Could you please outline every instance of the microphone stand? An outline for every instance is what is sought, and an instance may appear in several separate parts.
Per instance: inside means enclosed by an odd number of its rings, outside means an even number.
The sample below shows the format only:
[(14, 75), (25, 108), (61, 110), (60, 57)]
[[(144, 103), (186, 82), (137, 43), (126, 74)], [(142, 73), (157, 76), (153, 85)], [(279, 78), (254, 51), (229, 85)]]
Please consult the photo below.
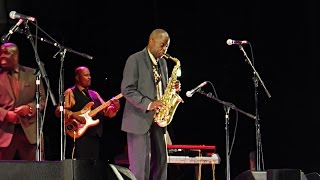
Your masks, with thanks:
[(213, 96), (212, 93), (206, 93), (199, 88), (197, 92), (198, 92), (203, 95), (214, 100), (223, 105), (224, 105), (226, 114), (225, 115), (225, 126), (226, 136), (225, 134), (226, 142), (226, 163), (227, 169), (226, 176), (227, 176), (226, 180), (230, 180), (230, 161), (229, 136), (229, 113), (230, 109), (233, 109), (253, 119), (256, 119), (256, 117), (252, 115), (241, 110), (231, 103), (223, 101)]
[(29, 27), (27, 21), (24, 23), (27, 34), (27, 39), (29, 39), (32, 46), (35, 54), (35, 58), (37, 63), (39, 67), (40, 73), (41, 74), (37, 75), (36, 86), (37, 84), (36, 101), (36, 126), (37, 132), (36, 136), (37, 142), (36, 147), (37, 145), (36, 152), (36, 159), (37, 161), (41, 161), (42, 160), (41, 151), (40, 146), (41, 148), (41, 137), (42, 133), (39, 129), (41, 121), (40, 112), (40, 103), (39, 105), (40, 92), (39, 88), (40, 82), (40, 75), (43, 77), (46, 83), (48, 92), (50, 95), (52, 102), (55, 107), (56, 103), (53, 93), (52, 94), (50, 84), (43, 64), (40, 60), (37, 50), (37, 48), (31, 35)]
[(41, 146), (42, 148), (41, 137), (42, 133), (40, 132), (41, 122), (43, 122), (39, 120), (41, 119), (40, 117), (41, 113), (40, 115), (40, 84), (41, 74), (38, 70), (36, 77), (36, 89), (37, 87), (36, 94), (36, 115), (37, 119), (36, 128), (36, 132), (37, 136), (36, 141), (37, 146), (36, 151), (36, 160), (38, 161), (42, 161), (42, 157), (41, 153), (42, 151)]
[[(93, 60), (93, 57), (89, 55), (84, 53), (78, 52), (68, 47), (63, 46), (54, 40), (53, 40), (54, 42), (51, 41), (47, 39), (33, 35), (34, 34), (31, 34), (29, 35), (43, 42), (45, 42), (54, 46), (60, 49), (54, 56), (55, 59), (55, 56), (61, 52), (61, 49), (66, 49), (66, 51), (71, 52), (75, 54), (79, 55), (83, 57), (91, 60), (92, 58)], [(21, 29), (18, 29), (17, 32), (21, 34), (28, 34), (27, 32)], [(40, 27), (38, 28), (42, 31), (43, 31)], [(47, 35), (50, 37), (48, 34)]]
[(64, 71), (63, 64), (65, 55), (67, 50), (65, 49), (64, 48), (62, 52), (61, 49), (52, 57), (55, 58), (58, 53), (59, 53), (61, 57), (60, 59), (61, 63), (60, 62), (59, 88), (59, 101), (60, 119), (60, 124), (61, 122), (60, 131), (60, 144), (61, 142), (60, 151), (61, 151), (60, 156), (61, 154), (60, 159), (63, 160), (65, 159), (65, 148), (66, 144), (65, 137), (65, 132), (64, 113), (64, 75)]
[[(254, 72), (253, 71), (254, 76), (253, 77), (255, 92), (255, 109), (256, 117), (255, 121), (256, 131), (256, 170), (259, 171), (264, 170), (264, 165), (262, 149), (261, 137), (260, 124), (260, 120), (258, 112), (258, 88), (259, 82), (261, 83), (268, 97), (270, 98), (271, 96), (269, 92), (265, 86), (254, 66), (251, 61), (248, 57), (242, 45), (239, 45), (240, 50), (242, 51), (246, 59), (245, 60), (251, 67), (252, 68)], [(262, 164), (262, 169), (261, 167)]]
[[(28, 37), (35, 37), (35, 38), (59, 48), (59, 51), (52, 57), (55, 58), (59, 53), (61, 57), (60, 59), (61, 63), (60, 67), (59, 88), (59, 100), (60, 120), (61, 125), (60, 132), (61, 136), (60, 140), (61, 146), (60, 151), (61, 149), (60, 156), (61, 160), (65, 160), (65, 139), (66, 133), (65, 133), (64, 112), (64, 75), (63, 70), (64, 65), (63, 64), (66, 52), (71, 52), (75, 54), (79, 55), (88, 59), (93, 59), (93, 57), (84, 53), (81, 53), (76, 51), (72, 49), (61, 45), (37, 25), (34, 25), (38, 28), (44, 33), (51, 39), (55, 42), (51, 41), (41, 37), (36, 36), (31, 34), (29, 30), (27, 32), (23, 30), (19, 29), (16, 31), (22, 34), (27, 34)], [(56, 106), (56, 104), (53, 105)]]

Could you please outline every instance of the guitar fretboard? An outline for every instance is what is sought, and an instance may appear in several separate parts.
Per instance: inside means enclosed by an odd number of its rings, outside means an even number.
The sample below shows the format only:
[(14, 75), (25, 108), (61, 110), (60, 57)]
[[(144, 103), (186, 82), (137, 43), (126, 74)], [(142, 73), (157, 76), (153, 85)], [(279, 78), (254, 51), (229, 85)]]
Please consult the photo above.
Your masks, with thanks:
[[(111, 100), (108, 101), (102, 104), (93, 110), (89, 112), (89, 116), (92, 117), (94, 116), (99, 112), (107, 107), (111, 104)], [(119, 98), (123, 97), (122, 93), (121, 93), (116, 96), (114, 97), (117, 99), (121, 99)]]

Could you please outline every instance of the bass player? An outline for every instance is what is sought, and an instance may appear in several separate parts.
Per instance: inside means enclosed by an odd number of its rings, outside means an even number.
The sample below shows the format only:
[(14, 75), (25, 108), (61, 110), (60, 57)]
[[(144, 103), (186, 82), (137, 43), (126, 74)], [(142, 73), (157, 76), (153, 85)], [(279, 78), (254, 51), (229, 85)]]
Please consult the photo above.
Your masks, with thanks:
[[(89, 68), (84, 66), (80, 66), (75, 69), (75, 85), (65, 90), (64, 95), (64, 117), (66, 126), (66, 131), (70, 132), (74, 131), (74, 135), (83, 128), (86, 127), (87, 129), (83, 134), (76, 136), (72, 137), (72, 133), (69, 134), (66, 139), (66, 151), (65, 153), (66, 159), (92, 159), (97, 160), (101, 159), (100, 150), (101, 143), (101, 139), (103, 132), (103, 119), (106, 117), (113, 118), (117, 113), (120, 107), (119, 99), (115, 97), (111, 99), (106, 103), (96, 91), (89, 89), (91, 82), (91, 77), (90, 73)], [(88, 112), (104, 105), (105, 105), (105, 108), (90, 116)], [(55, 116), (60, 117), (60, 109), (58, 105), (55, 111)], [(99, 123), (95, 123), (95, 125), (90, 126), (85, 126), (90, 123), (94, 123), (95, 121), (99, 121)], [(91, 103), (90, 107), (87, 105)]]

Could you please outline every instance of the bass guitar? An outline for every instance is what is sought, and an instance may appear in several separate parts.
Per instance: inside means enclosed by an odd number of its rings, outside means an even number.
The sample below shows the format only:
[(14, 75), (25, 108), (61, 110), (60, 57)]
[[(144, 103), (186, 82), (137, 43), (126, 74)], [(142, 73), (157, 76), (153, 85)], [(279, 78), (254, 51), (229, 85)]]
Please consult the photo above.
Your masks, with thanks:
[[(70, 118), (71, 119), (66, 119), (65, 124), (66, 131), (68, 135), (72, 138), (79, 138), (85, 133), (88, 128), (94, 126), (98, 125), (100, 121), (99, 119), (93, 120), (92, 117), (93, 117), (102, 110), (106, 108), (111, 104), (111, 100), (108, 101), (102, 104), (93, 110), (91, 110), (91, 108), (94, 104), (94, 102), (90, 102), (86, 104), (82, 110), (74, 113), (78, 114), (80, 116), (84, 117), (86, 121), (85, 124), (82, 124), (74, 119)], [(117, 99), (121, 99), (119, 98), (123, 97), (122, 93), (121, 93), (114, 97)]]

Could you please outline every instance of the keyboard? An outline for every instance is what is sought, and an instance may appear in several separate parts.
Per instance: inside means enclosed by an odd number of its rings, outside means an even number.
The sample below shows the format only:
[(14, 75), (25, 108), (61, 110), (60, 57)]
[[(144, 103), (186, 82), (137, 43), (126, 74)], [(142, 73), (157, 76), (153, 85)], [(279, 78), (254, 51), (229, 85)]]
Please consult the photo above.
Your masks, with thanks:
[(213, 154), (210, 156), (200, 156), (202, 157), (197, 156), (193, 157), (187, 156), (172, 156), (172, 155), (168, 157), (168, 163), (179, 164), (220, 164), (220, 158), (218, 154)]

